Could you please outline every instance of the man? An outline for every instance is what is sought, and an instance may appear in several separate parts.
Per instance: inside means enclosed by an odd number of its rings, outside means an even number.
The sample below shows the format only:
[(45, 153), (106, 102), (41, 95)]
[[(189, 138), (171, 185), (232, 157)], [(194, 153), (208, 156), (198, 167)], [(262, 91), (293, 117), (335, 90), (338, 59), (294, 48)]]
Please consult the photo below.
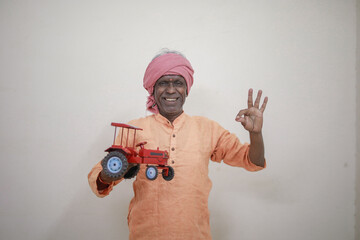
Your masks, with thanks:
[[(130, 203), (128, 216), (129, 232), (129, 238), (137, 240), (142, 239), (211, 239), (208, 205), (208, 197), (212, 185), (208, 175), (208, 169), (209, 159), (218, 162), (223, 161), (227, 164), (244, 168), (250, 171), (257, 171), (265, 168), (264, 149), (262, 134), (263, 114), (268, 100), (266, 96), (260, 108), (261, 90), (258, 94), (254, 103), (252, 96), (253, 92), (250, 88), (248, 95), (248, 108), (240, 111), (235, 120), (241, 123), (250, 134), (250, 145), (241, 143), (235, 135), (231, 134), (217, 123), (204, 117), (189, 116), (182, 111), (184, 103), (193, 83), (193, 70), (189, 61), (178, 52), (166, 52), (154, 58), (147, 68), (144, 77), (144, 86), (150, 94), (148, 98), (147, 107), (154, 115), (131, 121), (129, 124), (145, 129), (137, 134), (135, 142), (147, 142), (146, 147), (150, 149), (158, 148), (169, 151), (168, 163), (175, 169), (175, 178), (169, 182), (161, 178), (151, 181), (145, 177), (145, 166), (141, 166), (133, 185), (134, 191), (134, 196)], [(104, 174), (100, 162), (91, 171), (88, 176), (90, 185), (94, 193), (101, 198), (108, 195), (115, 185), (123, 179), (116, 180), (110, 179)], [(118, 135), (117, 143), (121, 142)]]

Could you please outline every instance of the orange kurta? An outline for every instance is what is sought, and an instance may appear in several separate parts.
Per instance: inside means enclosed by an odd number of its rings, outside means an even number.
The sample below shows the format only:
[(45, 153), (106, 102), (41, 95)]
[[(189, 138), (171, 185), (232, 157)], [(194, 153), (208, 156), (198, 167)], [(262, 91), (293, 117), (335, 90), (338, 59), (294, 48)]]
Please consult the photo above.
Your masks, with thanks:
[[(130, 240), (151, 239), (179, 239), (183, 240), (194, 239), (211, 239), (208, 205), (208, 198), (212, 183), (208, 176), (208, 169), (209, 159), (218, 162), (223, 161), (227, 164), (244, 168), (250, 171), (255, 171), (264, 169), (251, 163), (248, 156), (249, 144), (241, 144), (237, 137), (223, 128), (217, 123), (204, 117), (191, 117), (183, 113), (172, 124), (165, 118), (159, 114), (131, 121), (130, 124), (145, 130), (137, 132), (135, 143), (148, 141), (144, 148), (165, 150), (169, 152), (168, 164), (174, 168), (175, 175), (173, 180), (167, 182), (159, 175), (157, 179), (152, 182), (145, 177), (145, 170), (146, 166), (142, 166), (133, 184), (134, 196), (130, 203), (128, 218)], [(96, 180), (102, 168), (99, 162), (91, 171), (88, 176), (89, 183), (92, 190), (98, 197), (106, 196), (120, 180), (110, 185), (108, 189), (101, 191), (97, 190)], [(119, 143), (119, 135), (116, 141)]]

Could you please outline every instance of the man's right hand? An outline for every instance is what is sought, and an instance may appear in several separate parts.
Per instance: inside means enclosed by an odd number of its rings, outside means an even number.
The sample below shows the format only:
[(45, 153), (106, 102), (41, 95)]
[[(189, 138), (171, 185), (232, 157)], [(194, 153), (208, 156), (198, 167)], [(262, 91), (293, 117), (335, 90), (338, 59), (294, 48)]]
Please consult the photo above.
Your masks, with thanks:
[(115, 180), (110, 179), (105, 173), (104, 175), (104, 171), (101, 171), (99, 174), (98, 178), (97, 179), (97, 184), (98, 190), (103, 190), (109, 187), (109, 185)]

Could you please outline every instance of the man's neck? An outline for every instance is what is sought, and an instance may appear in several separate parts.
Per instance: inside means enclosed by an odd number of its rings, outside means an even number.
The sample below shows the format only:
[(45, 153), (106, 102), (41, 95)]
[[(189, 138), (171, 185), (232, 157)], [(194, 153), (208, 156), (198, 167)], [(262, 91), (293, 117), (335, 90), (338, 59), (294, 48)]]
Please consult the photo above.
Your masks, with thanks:
[(183, 111), (174, 115), (168, 114), (163, 114), (160, 112), (161, 115), (167, 119), (172, 123), (174, 122), (176, 118), (180, 116), (183, 112)]

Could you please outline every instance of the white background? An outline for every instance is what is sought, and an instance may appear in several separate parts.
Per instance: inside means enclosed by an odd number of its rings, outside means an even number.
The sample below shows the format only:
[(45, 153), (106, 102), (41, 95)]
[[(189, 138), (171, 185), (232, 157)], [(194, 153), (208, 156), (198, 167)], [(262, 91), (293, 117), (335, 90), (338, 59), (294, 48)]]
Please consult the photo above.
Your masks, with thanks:
[(128, 231), (126, 218), (129, 201), (132, 197), (132, 180), (121, 182), (107, 198), (99, 199), (91, 192), (87, 182), (87, 173), (105, 155), (104, 150), (112, 143), (113, 131), (110, 122), (124, 122), (150, 114), (145, 112), (146, 92), (142, 87), (142, 79), (146, 66), (155, 54), (163, 47), (182, 51), (191, 62), (195, 70), (195, 82), (184, 108), (189, 115), (202, 115), (211, 118), (239, 136), (242, 141), (248, 141), (248, 135), (234, 119), (238, 111), (246, 106), (247, 88), (262, 89), (270, 99), (265, 114), (264, 134), (268, 167), (263, 171), (254, 173), (211, 162), (209, 174), (214, 184), (209, 200), (213, 239), (340, 240), (355, 240), (356, 90), (356, 4), (354, 0), (230, 1), (171, 1), (165, 0), (139, 1), (0, 1), (0, 160), (0, 239), (127, 239)]

